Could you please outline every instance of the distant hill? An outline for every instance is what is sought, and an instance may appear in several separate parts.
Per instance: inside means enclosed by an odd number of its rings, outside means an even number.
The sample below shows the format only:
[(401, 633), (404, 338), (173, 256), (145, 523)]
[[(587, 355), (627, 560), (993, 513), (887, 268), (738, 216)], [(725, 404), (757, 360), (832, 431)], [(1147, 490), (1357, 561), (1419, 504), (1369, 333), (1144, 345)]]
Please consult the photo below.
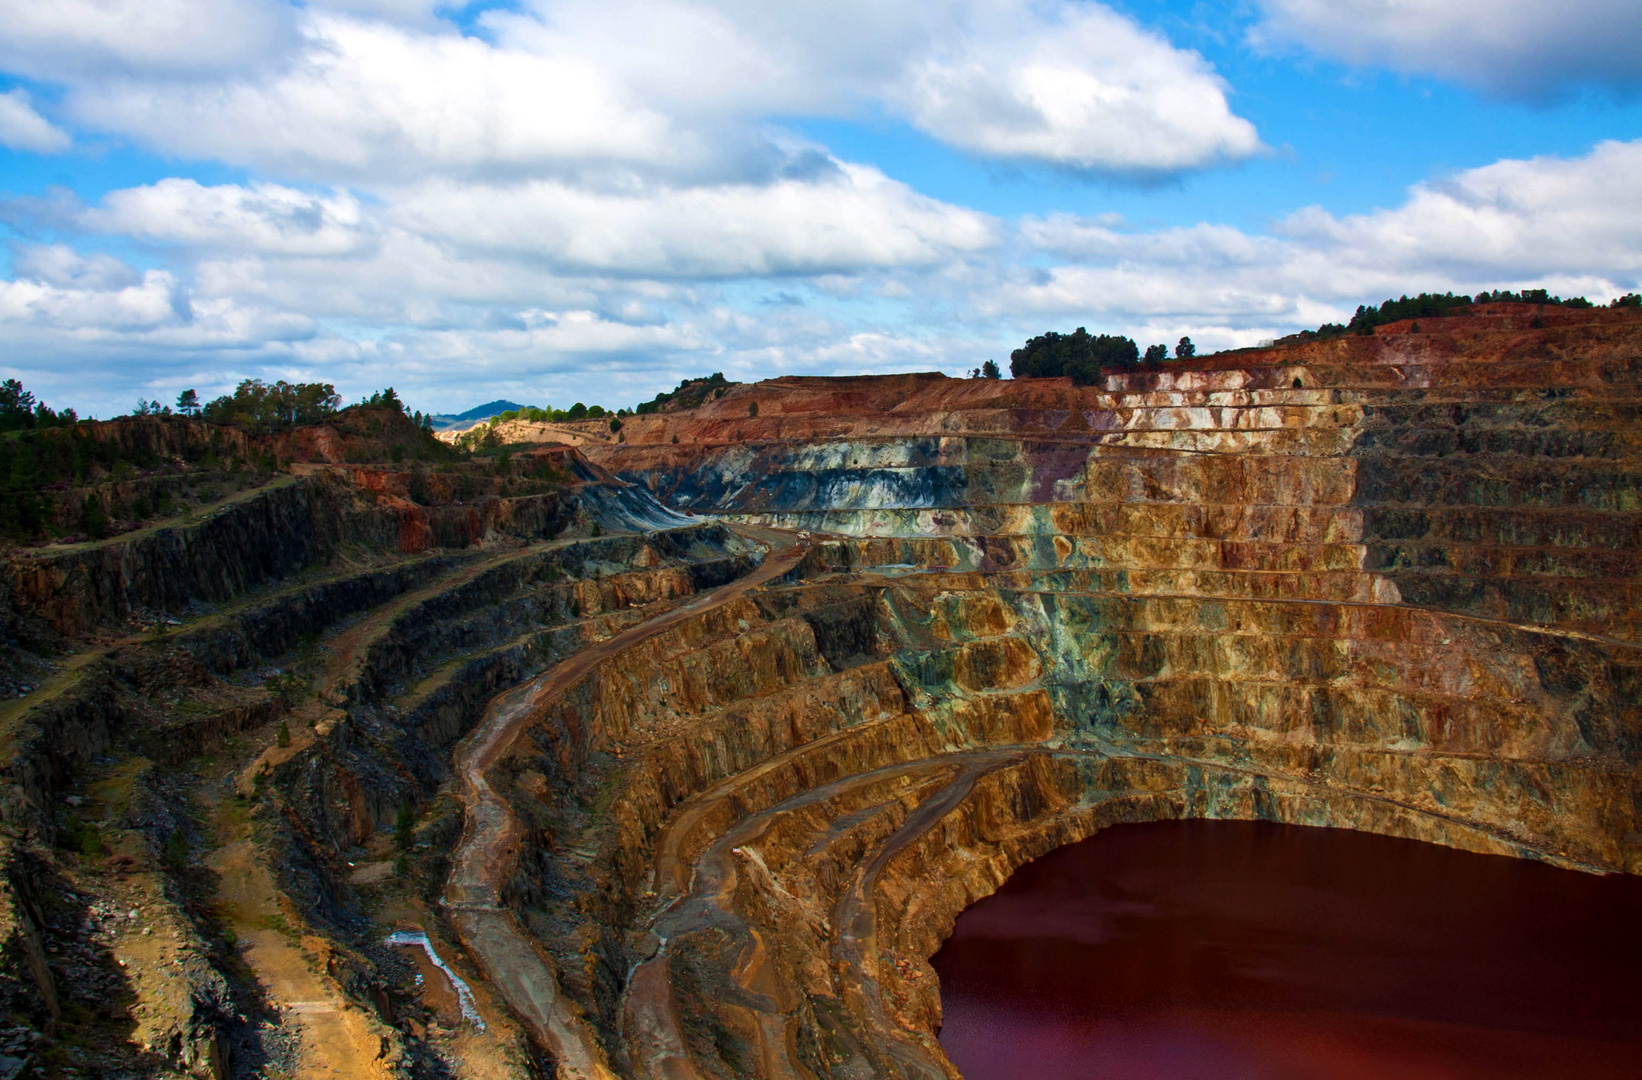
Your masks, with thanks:
[(458, 414), (433, 414), (432, 418), (434, 430), (445, 430), (483, 420), (507, 411), (521, 410), (521, 404), (504, 399), (498, 399), (493, 401), (480, 405)]

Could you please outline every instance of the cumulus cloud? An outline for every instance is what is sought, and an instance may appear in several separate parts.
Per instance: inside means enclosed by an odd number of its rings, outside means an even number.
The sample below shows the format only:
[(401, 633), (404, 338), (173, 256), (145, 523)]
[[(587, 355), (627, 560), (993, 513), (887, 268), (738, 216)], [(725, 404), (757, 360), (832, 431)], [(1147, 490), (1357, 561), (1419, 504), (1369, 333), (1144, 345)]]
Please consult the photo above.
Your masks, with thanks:
[(302, 60), (264, 77), (207, 83), (119, 79), (84, 83), (73, 87), (67, 101), (81, 123), (135, 137), (166, 152), (321, 177), (398, 178), (442, 171), (560, 170), (586, 163), (693, 165), (701, 162), (702, 148), (661, 113), (632, 102), (609, 73), (575, 56), (541, 57), (451, 33), (427, 33), (313, 12), (305, 21)]
[(977, 11), (972, 31), (944, 42), (910, 65), (893, 97), (915, 124), (951, 145), (994, 157), (1032, 160), (1078, 168), (1125, 172), (1177, 171), (1250, 156), (1262, 148), (1254, 126), (1231, 112), (1225, 84), (1198, 55), (1177, 49), (1109, 9), (1095, 5), (1063, 5), (1045, 9), (1028, 22), (996, 8)]
[(1535, 286), (1604, 300), (1642, 283), (1642, 190), (1631, 180), (1642, 167), (1642, 142), (1604, 142), (1582, 157), (1506, 160), (1415, 187), (1399, 207), (1337, 218), (1317, 206), (1296, 212), (1262, 236), (1214, 224), (1129, 233), (1097, 222), (1066, 215), (1023, 221), (1021, 235), (1033, 247), (1065, 260), (1040, 274), (1021, 274), (987, 298), (988, 311), (1109, 312), (1133, 325), (1175, 325), (1219, 328), (1226, 343), (1240, 343), (1337, 318), (1360, 302), (1419, 290), (1474, 292), (1484, 288)]
[(499, 329), (468, 328), (432, 331), (394, 341), (399, 355), (414, 356), (419, 362), (436, 364), (447, 370), (450, 363), (459, 363), (471, 370), (476, 364), (479, 369), (491, 364), (517, 364), (522, 360), (581, 359), (610, 354), (637, 354), (676, 351), (697, 351), (708, 347), (708, 341), (691, 324), (665, 325), (635, 325), (605, 318), (597, 312), (584, 310), (554, 312), (538, 309), (521, 313), (519, 326)]
[[(1339, 317), (1360, 302), (1408, 290), (1536, 285), (1603, 298), (1636, 287), (1642, 270), (1642, 143), (1604, 143), (1582, 157), (1505, 161), (1411, 188), (1401, 206), (1354, 216), (1304, 209), (1259, 232), (1214, 223), (1141, 230), (1110, 214), (1033, 216), (1012, 224), (936, 198), (782, 132), (769, 118), (890, 113), (973, 155), (1089, 172), (1171, 175), (1260, 152), (1258, 133), (1231, 110), (1227, 89), (1204, 60), (1100, 5), (1079, 0), (844, 0), (774, 4), (752, 0), (526, 0), (485, 13), (466, 35), (423, 0), (318, 0), (298, 7), (257, 0), (66, 0), (69, 11), (103, 11), (110, 21), (87, 27), (0, 0), (0, 14), (23, 12), (19, 39), (0, 42), (0, 64), (64, 85), (52, 119), (115, 134), (171, 155), (231, 162), (252, 174), (240, 183), (207, 183), (181, 176), (107, 193), (88, 205), (66, 192), (0, 207), (19, 235), (72, 238), (73, 244), (13, 244), (13, 281), (0, 283), (0, 350), (43, 364), (30, 377), (77, 404), (105, 391), (117, 407), (168, 379), (264, 377), (325, 378), (352, 394), (394, 383), (419, 406), (495, 395), (629, 404), (686, 375), (715, 370), (749, 380), (778, 373), (970, 368), (1045, 328), (1083, 324), (1159, 341), (1189, 333), (1207, 347), (1242, 344)], [(183, 9), (216, 19), (223, 46), (189, 60), (199, 29), (175, 23)], [(56, 132), (20, 90), (0, 98), (0, 142), (7, 101)], [(1285, 11), (1318, 12), (1294, 0), (1269, 0), (1267, 33)]]
[(391, 382), (418, 398), (467, 398), (469, 389), (626, 405), (683, 376), (716, 369), (749, 380), (781, 373), (971, 368), (1045, 329), (1083, 325), (1159, 342), (1189, 334), (1206, 348), (1242, 345), (1343, 317), (1359, 304), (1408, 291), (1538, 286), (1602, 300), (1642, 286), (1642, 191), (1628, 180), (1642, 170), (1642, 142), (1604, 142), (1580, 157), (1507, 160), (1413, 187), (1399, 206), (1351, 216), (1304, 208), (1258, 233), (1214, 223), (1146, 231), (1108, 215), (1030, 217), (1012, 226), (920, 197), (872, 170), (842, 163), (803, 182), (635, 192), (629, 201), (545, 182), (458, 185), (448, 180), (389, 191), (380, 204), (268, 186), (159, 184), (112, 194), (80, 218), (177, 245), (175, 269), (140, 271), (108, 255), (82, 255), (63, 244), (14, 247), (15, 281), (0, 288), (0, 341), (16, 354), (85, 356), (123, 346), (166, 370), (165, 350), (212, 351), (230, 371), (315, 370), (355, 392)]
[(13, 251), (14, 280), (0, 282), (0, 342), (56, 351), (66, 346), (113, 346), (118, 348), (221, 349), (261, 348), (272, 342), (286, 342), (313, 335), (315, 323), (302, 313), (275, 310), (237, 298), (198, 296), (174, 272), (159, 269), (139, 270), (102, 252), (83, 257), (65, 245), (19, 245)]
[(1494, 274), (1517, 278), (1551, 275), (1607, 275), (1611, 281), (1633, 281), (1642, 267), (1642, 186), (1635, 181), (1642, 164), (1642, 142), (1605, 141), (1584, 156), (1572, 159), (1550, 156), (1503, 161), (1461, 173), (1448, 181), (1418, 185), (1407, 202), (1395, 211), (1335, 218), (1318, 209), (1303, 211), (1283, 223), (1283, 233), (1308, 246), (1370, 251), (1393, 267), (1423, 267), (1458, 280), (1480, 280)]
[(19, 88), (0, 95), (0, 145), (16, 150), (44, 153), (59, 153), (69, 148), (71, 141), (69, 136), (38, 114), (33, 107), (31, 97), (26, 90)]
[(53, 82), (118, 73), (164, 77), (192, 77), (240, 71), (278, 59), (296, 43), (294, 10), (276, 0), (29, 0), (0, 0), (0, 69)]
[(24, 278), (0, 282), (0, 322), (18, 322), (67, 331), (93, 330), (114, 333), (149, 330), (186, 320), (186, 301), (179, 293), (175, 277), (164, 271), (147, 271), (139, 282), (121, 287), (106, 288), (66, 286)]
[(651, 0), (642, 4), (610, 0), (537, 6), (537, 16), (498, 14), (489, 20), (503, 40), (548, 53), (566, 49), (597, 57), (645, 95), (678, 103), (680, 114), (838, 113), (865, 101), (898, 114), (939, 139), (983, 156), (1124, 173), (1178, 171), (1249, 156), (1261, 147), (1252, 125), (1231, 113), (1224, 84), (1197, 54), (1180, 49), (1104, 5), (1056, 0), (953, 0), (756, 4), (741, 0)]
[(84, 257), (67, 244), (45, 245), (14, 245), (12, 253), (13, 269), (16, 277), (66, 289), (108, 290), (121, 289), (138, 284), (142, 278), (131, 265), (100, 251)]
[(435, 173), (570, 175), (637, 169), (674, 178), (754, 179), (781, 168), (785, 157), (759, 126), (770, 116), (847, 115), (863, 109), (890, 110), (939, 139), (982, 156), (1118, 173), (1179, 172), (1246, 157), (1261, 149), (1254, 127), (1231, 111), (1224, 84), (1202, 59), (1101, 5), (1071, 0), (950, 0), (757, 5), (738, 0), (572, 1), (488, 12), (480, 20), (485, 36), (464, 35), (411, 0), (350, 0), (295, 9), (264, 0), (69, 0), (65, 8), (107, 7), (101, 18), (38, 14), (55, 6), (0, 2), (30, 13), (10, 55), (0, 48), (0, 68), (66, 83), (69, 112), (84, 126), (131, 137), (165, 153), (214, 159), (331, 182), (403, 179)]
[(100, 206), (80, 212), (76, 223), (86, 230), (176, 243), (202, 248), (313, 256), (340, 255), (356, 251), (368, 240), (359, 199), (344, 190), (317, 195), (270, 183), (204, 186), (191, 179), (167, 178), (154, 184), (108, 193)]
[(813, 274), (932, 262), (958, 252), (975, 251), (995, 242), (995, 228), (987, 216), (924, 197), (870, 167), (838, 163), (820, 177), (769, 183), (596, 193), (545, 180), (506, 186), (435, 183), (415, 188), (393, 202), (389, 217), (416, 234), (454, 243), (458, 248), (537, 259), (577, 272), (609, 272), (654, 277)]
[(1581, 86), (1599, 86), (1628, 93), (1642, 85), (1642, 6), (1631, 0), (1569, 0), (1553, 4), (1532, 0), (1259, 0), (1265, 17), (1255, 31), (1257, 40), (1292, 41), (1321, 54), (1357, 65), (1383, 65), (1404, 73), (1436, 75), (1504, 96), (1538, 99)]

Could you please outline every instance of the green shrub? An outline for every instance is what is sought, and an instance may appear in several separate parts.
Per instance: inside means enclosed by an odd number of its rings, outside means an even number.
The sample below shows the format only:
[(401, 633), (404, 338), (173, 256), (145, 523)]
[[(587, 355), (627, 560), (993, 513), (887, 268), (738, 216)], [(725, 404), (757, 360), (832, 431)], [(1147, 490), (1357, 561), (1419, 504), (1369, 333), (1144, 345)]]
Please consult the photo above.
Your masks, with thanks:
[(93, 538), (100, 539), (108, 534), (108, 517), (101, 499), (95, 494), (89, 494), (84, 501), (80, 517), (81, 530)]
[(408, 850), (412, 845), (414, 828), (416, 816), (412, 807), (405, 806), (400, 808), (396, 817), (394, 829), (394, 840), (396, 848), (401, 851)]
[(186, 836), (180, 827), (172, 830), (167, 839), (165, 847), (165, 862), (173, 869), (180, 869), (187, 865), (189, 854), (189, 846)]
[(674, 391), (660, 393), (649, 402), (639, 404), (633, 412), (639, 415), (646, 415), (661, 411), (665, 405), (676, 404), (682, 408), (692, 408), (701, 404), (710, 397), (718, 398), (729, 388), (738, 384), (726, 380), (721, 371), (707, 377), (683, 380)]
[[(271, 386), (258, 379), (241, 381), (233, 394), (217, 398), (204, 405), (202, 411), (205, 418), (214, 422), (235, 424), (257, 435), (277, 432), (300, 426), (321, 423), (335, 415), (341, 399), (331, 384), (277, 382)], [(379, 400), (374, 404), (385, 404)]]
[(1140, 362), (1139, 348), (1131, 338), (1114, 335), (1090, 335), (1085, 328), (1080, 327), (1070, 334), (1050, 332), (1028, 340), (1024, 346), (1011, 353), (1011, 372), (1015, 378), (1049, 377), (1070, 377), (1077, 385), (1090, 385), (1100, 381), (1105, 373), (1134, 369)]
[(75, 816), (69, 816), (64, 819), (59, 827), (57, 835), (57, 846), (65, 850), (71, 851), (88, 858), (100, 858), (106, 856), (107, 850), (101, 839), (99, 832), (95, 824), (86, 822)]

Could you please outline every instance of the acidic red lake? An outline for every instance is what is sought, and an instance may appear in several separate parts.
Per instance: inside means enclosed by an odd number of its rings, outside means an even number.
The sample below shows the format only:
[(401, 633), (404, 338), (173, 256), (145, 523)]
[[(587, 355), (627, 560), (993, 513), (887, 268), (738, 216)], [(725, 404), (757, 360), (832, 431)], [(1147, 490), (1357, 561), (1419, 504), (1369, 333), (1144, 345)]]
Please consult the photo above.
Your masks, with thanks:
[(1642, 1077), (1642, 878), (1594, 876), (1519, 860), (1346, 831), (1248, 822), (1188, 821), (1114, 827), (1022, 867), (1001, 890), (960, 915), (954, 934), (933, 960), (942, 986), (944, 1049), (968, 1080), (1317, 1080), (1555, 1077)]

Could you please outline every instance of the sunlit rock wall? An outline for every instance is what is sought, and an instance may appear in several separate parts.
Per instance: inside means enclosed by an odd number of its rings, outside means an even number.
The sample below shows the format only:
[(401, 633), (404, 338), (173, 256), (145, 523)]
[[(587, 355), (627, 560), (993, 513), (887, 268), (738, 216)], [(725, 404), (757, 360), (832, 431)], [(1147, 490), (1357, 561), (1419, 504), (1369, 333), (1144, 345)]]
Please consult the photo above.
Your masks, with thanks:
[(1187, 816), (1252, 817), (1363, 829), (1598, 870), (1642, 871), (1637, 554), (1642, 535), (1636, 424), (1642, 323), (1618, 313), (1544, 312), (1500, 306), (1482, 315), (1297, 347), (1224, 355), (1080, 388), (1055, 380), (991, 383), (927, 377), (776, 381), (735, 389), (694, 412), (639, 418), (588, 457), (681, 509), (816, 531), (814, 547), (790, 579), (597, 668), (515, 748), (510, 789), (536, 830), (513, 894), (619, 1068), (635, 1075), (941, 1075), (938, 991), (926, 962), (961, 910), (1025, 860), (1112, 822)]

